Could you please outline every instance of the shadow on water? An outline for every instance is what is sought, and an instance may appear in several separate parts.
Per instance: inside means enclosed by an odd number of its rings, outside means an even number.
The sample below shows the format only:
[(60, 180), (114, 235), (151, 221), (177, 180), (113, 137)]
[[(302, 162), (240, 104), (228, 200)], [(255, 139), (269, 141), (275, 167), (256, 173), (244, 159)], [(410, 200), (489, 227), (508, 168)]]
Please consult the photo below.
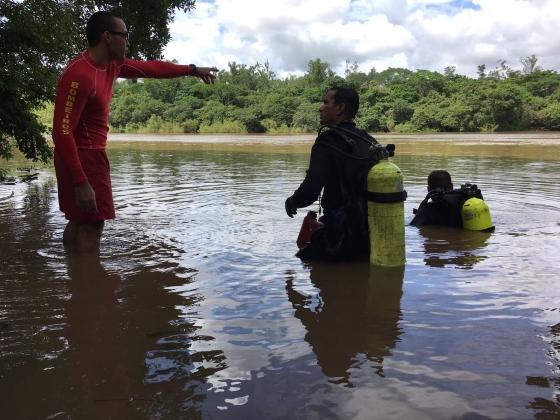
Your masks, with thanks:
[(482, 250), (487, 246), (488, 239), (491, 237), (491, 233), (435, 226), (427, 226), (419, 229), (419, 233), (423, 242), (425, 264), (432, 267), (441, 267), (452, 266), (463, 269), (471, 269), (477, 264), (487, 259)]
[(404, 272), (404, 267), (387, 269), (371, 267), (368, 263), (344, 264), (316, 263), (311, 264), (310, 277), (311, 282), (318, 291), (316, 296), (301, 293), (294, 288), (293, 281), (288, 275), (286, 286), (288, 298), (295, 310), (295, 317), (301, 321), (306, 330), (305, 340), (310, 344), (324, 374), (334, 382), (352, 386), (350, 369), (362, 363), (362, 354), (368, 361), (375, 362), (375, 373), (383, 377), (383, 359), (389, 355), (402, 332), (398, 324), (401, 317), (400, 305)]

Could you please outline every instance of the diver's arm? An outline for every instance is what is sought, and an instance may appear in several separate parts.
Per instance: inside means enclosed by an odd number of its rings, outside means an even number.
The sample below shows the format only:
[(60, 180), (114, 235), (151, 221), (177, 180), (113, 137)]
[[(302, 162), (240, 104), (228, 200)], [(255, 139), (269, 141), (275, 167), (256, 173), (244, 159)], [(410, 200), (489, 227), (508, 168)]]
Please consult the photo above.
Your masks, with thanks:
[(410, 225), (419, 227), (424, 225), (429, 224), (427, 218), (427, 212), (425, 211), (425, 207), (420, 206), (416, 213), (415, 214), (414, 218), (411, 220)]
[(320, 193), (325, 184), (327, 177), (329, 165), (329, 157), (327, 151), (317, 143), (312, 147), (312, 150), (309, 167), (305, 178), (299, 187), (290, 198), (290, 200), (293, 206), (299, 208), (309, 206), (317, 200)]

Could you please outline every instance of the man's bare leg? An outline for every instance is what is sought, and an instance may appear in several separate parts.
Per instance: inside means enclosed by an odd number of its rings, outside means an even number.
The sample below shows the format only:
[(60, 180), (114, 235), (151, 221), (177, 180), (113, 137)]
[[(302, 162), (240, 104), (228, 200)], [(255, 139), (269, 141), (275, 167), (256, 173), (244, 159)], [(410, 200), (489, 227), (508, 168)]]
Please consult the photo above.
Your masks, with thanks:
[(104, 228), (104, 221), (88, 222), (81, 223), (79, 222), (69, 221), (65, 229), (63, 236), (63, 241), (64, 245), (69, 247), (78, 252), (99, 252), (101, 236)]
[(63, 237), (63, 244), (66, 246), (74, 246), (76, 241), (76, 231), (77, 231), (76, 227), (77, 223), (72, 221), (69, 221), (64, 230)]

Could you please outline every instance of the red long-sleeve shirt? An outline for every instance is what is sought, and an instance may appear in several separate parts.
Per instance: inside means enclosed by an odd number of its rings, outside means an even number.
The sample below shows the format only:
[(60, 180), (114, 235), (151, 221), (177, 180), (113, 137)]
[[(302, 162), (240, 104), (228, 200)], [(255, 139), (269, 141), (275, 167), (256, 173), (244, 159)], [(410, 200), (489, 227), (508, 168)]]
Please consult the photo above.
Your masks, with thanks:
[(78, 149), (105, 149), (107, 140), (109, 108), (112, 96), (113, 85), (116, 78), (170, 78), (192, 74), (192, 67), (188, 65), (182, 65), (161, 61), (139, 61), (127, 59), (115, 61), (107, 65), (99, 65), (92, 60), (87, 50), (70, 61), (58, 80), (53, 122), (53, 138), (57, 160), (67, 167), (68, 171), (71, 175), (73, 184), (77, 185), (88, 180), (78, 157)]

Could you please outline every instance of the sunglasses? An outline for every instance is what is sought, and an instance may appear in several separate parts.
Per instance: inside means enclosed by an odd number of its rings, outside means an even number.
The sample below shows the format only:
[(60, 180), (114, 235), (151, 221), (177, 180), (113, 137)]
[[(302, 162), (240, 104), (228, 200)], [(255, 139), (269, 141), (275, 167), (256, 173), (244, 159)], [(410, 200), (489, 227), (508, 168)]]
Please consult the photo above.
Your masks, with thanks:
[(115, 35), (119, 35), (128, 40), (129, 38), (129, 32), (128, 32), (110, 31), (110, 30), (106, 32), (108, 32)]

